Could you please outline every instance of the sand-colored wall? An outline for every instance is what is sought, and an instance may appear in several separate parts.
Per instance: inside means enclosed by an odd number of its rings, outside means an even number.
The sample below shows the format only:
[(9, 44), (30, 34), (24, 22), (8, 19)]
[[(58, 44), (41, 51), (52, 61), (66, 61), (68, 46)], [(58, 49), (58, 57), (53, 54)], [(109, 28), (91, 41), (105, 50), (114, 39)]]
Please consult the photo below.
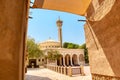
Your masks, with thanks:
[(23, 50), (25, 47), (24, 43), (25, 37), (24, 39), (25, 35), (25, 32), (27, 16), (26, 15), (27, 8), (26, 8), (27, 6), (26, 5), (28, 0), (0, 0), (0, 31), (0, 80), (23, 80), (24, 76), (24, 65), (23, 61), (24, 55), (23, 56), (24, 50)]
[[(96, 9), (95, 9), (93, 4), (94, 2), (91, 3), (87, 12), (87, 17), (88, 21), (86, 25), (85, 24), (86, 42), (89, 52), (89, 56), (91, 69), (91, 73), (94, 74), (109, 76), (113, 76), (120, 77), (120, 67), (119, 69), (120, 63), (120, 1), (118, 0), (102, 0), (104, 1), (100, 2), (99, 7)], [(107, 2), (104, 2), (105, 1)]]
[[(113, 76), (120, 77), (120, 67), (119, 69), (120, 63), (120, 57), (119, 59), (120, 53), (120, 32), (120, 1), (118, 0), (91, 0), (93, 1), (89, 7), (87, 13), (88, 24), (85, 26), (86, 38), (87, 46), (89, 51), (91, 71), (93, 75), (96, 74), (100, 75)], [(25, 41), (27, 18), (27, 5), (26, 5), (28, 0), (0, 0), (1, 3), (0, 8), (0, 54), (0, 80), (23, 80), (24, 76), (24, 55), (25, 45)], [(105, 80), (107, 79), (103, 79), (101, 80)]]

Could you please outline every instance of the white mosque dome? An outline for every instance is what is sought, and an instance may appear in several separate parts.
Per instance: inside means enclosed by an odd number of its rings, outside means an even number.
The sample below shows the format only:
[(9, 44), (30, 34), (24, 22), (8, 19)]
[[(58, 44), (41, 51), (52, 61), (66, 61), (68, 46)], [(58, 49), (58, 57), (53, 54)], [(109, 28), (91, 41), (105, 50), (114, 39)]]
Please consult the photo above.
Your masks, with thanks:
[(49, 39), (43, 42), (59, 42), (52, 39)]
[(60, 46), (60, 42), (58, 41), (52, 40), (54, 39), (49, 38), (49, 39), (44, 41), (40, 43), (39, 44), (40, 49), (42, 50), (46, 49), (59, 48)]

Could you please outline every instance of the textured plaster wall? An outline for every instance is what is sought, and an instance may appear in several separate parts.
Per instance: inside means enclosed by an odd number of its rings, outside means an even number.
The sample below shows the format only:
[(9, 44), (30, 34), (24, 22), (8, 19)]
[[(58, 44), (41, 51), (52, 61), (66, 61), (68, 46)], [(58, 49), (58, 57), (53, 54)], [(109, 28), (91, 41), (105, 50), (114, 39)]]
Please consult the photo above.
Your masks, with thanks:
[(0, 0), (0, 30), (0, 80), (22, 80), (23, 77), (22, 72), (23, 74), (22, 70), (23, 72), (23, 66), (24, 66), (22, 62), (23, 60), (24, 55), (23, 54), (23, 48), (24, 48), (23, 44), (24, 38), (23, 38), (25, 34), (24, 35), (24, 31), (26, 26), (26, 17), (25, 13), (26, 9), (25, 11), (26, 5), (25, 7), (27, 0)]
[[(101, 4), (99, 8), (97, 9), (96, 10), (98, 11), (95, 11), (94, 7), (91, 2), (91, 4), (88, 9), (87, 14), (88, 24), (85, 25), (86, 41), (89, 52), (91, 71), (94, 74), (99, 74), (111, 76), (115, 76), (120, 77), (120, 44), (120, 1), (118, 0), (104, 0), (102, 1), (100, 0), (100, 4)], [(104, 4), (104, 2), (105, 1), (108, 3)], [(90, 28), (91, 26), (91, 32), (90, 30), (89, 26)], [(109, 9), (104, 9), (107, 8)]]

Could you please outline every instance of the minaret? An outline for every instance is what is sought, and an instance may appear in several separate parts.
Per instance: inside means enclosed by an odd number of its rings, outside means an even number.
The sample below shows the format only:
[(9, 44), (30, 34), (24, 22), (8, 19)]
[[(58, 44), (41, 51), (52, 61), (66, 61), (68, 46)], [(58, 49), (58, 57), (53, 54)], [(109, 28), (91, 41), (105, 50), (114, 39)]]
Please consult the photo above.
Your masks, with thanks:
[(60, 43), (60, 47), (62, 48), (62, 24), (64, 22), (60, 20), (60, 16), (56, 23), (58, 28), (58, 39)]

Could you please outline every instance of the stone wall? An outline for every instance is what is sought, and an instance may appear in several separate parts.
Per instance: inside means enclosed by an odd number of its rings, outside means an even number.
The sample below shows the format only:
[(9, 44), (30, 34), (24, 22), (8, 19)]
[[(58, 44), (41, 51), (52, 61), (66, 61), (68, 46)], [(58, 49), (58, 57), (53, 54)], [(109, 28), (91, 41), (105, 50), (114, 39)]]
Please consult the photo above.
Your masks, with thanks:
[(24, 76), (24, 53), (25, 43), (24, 45), (25, 40), (26, 30), (25, 32), (27, 18), (26, 11), (27, 11), (27, 7), (26, 5), (28, 0), (0, 0), (1, 4), (0, 5), (0, 80), (23, 80)]
[(98, 74), (92, 74), (92, 80), (120, 80), (120, 77), (110, 76)]
[[(93, 1), (90, 5), (87, 11), (87, 22), (85, 26), (86, 40), (87, 45), (88, 49), (90, 62), (91, 70), (92, 74), (103, 75), (109, 77), (107, 76), (117, 77), (116, 80), (119, 80), (120, 74), (120, 67), (119, 69), (120, 63), (120, 32), (120, 1), (118, 0), (99, 0), (100, 3), (98, 5), (100, 6), (96, 9), (95, 7), (94, 9), (94, 0)], [(93, 80), (108, 80), (106, 79), (94, 79), (93, 77)], [(96, 75), (93, 75), (94, 78)], [(112, 79), (107, 79), (110, 80), (114, 80)], [(100, 76), (96, 76), (98, 77), (100, 77)]]

